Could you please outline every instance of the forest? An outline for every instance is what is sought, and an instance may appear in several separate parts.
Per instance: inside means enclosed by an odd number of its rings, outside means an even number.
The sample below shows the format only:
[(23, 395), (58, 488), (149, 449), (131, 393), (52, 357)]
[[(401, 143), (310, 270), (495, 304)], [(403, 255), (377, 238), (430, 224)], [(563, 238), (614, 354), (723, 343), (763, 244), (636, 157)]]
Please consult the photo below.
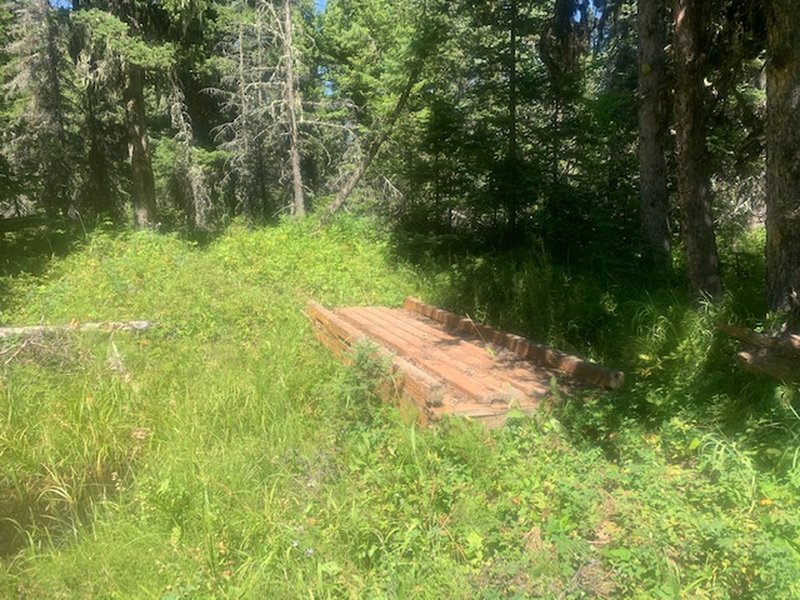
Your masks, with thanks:
[[(800, 12), (791, 0), (10, 0), (0, 5), (0, 598), (798, 598), (800, 590)], [(498, 431), (457, 417), (423, 428), (379, 396), (390, 375), (364, 351), (343, 366), (316, 342), (303, 308), (310, 299), (331, 306), (399, 306), (409, 294), (479, 321), (625, 371), (625, 386), (613, 391), (580, 389), (565, 398), (556, 387), (534, 415), (512, 414)], [(146, 331), (79, 330), (77, 324), (143, 320)], [(22, 326), (52, 326), (55, 332), (18, 335)]]

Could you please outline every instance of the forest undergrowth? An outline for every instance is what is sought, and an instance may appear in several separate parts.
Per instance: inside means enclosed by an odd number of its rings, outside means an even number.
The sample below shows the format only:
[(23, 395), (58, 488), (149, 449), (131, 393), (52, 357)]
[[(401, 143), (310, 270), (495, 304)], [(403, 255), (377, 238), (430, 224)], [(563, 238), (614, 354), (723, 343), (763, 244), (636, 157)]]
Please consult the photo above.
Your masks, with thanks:
[[(678, 278), (657, 282), (631, 271), (556, 265), (535, 247), (502, 253), (436, 252), (412, 260), (375, 222), (342, 217), (323, 229), (313, 219), (254, 230), (235, 224), (219, 237), (203, 244), (156, 232), (98, 231), (72, 241), (18, 234), (2, 239), (0, 323), (13, 325), (135, 319), (152, 319), (158, 327), (139, 333), (71, 333), (30, 341), (0, 341), (0, 596), (31, 598), (800, 598), (800, 427), (798, 390), (736, 371), (734, 344), (715, 330), (717, 321), (735, 321), (757, 327), (764, 236), (751, 234), (726, 255), (728, 296), (717, 306), (692, 307)], [(457, 419), (423, 431), (374, 396), (375, 366), (364, 356), (345, 368), (317, 343), (302, 308), (311, 297), (327, 305), (378, 304), (397, 306), (410, 294), (627, 371), (624, 390), (553, 399), (533, 417), (514, 416), (497, 432)]]

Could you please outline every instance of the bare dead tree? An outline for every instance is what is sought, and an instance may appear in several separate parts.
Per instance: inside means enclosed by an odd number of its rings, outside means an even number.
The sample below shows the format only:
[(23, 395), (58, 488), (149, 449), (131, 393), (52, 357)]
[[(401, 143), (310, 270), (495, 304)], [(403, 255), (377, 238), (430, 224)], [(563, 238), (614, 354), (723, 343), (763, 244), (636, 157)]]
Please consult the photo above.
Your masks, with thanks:
[(228, 61), (228, 69), (223, 78), (223, 89), (210, 90), (224, 97), (224, 106), (231, 116), (230, 121), (219, 128), (216, 133), (231, 156), (230, 163), (236, 179), (236, 193), (239, 206), (251, 219), (268, 207), (271, 192), (268, 182), (275, 179), (291, 179), (292, 197), (288, 210), (294, 215), (300, 217), (306, 214), (305, 191), (302, 170), (303, 140), (303, 100), (299, 85), (297, 54), (294, 50), (295, 30), (291, 0), (258, 0), (253, 9), (241, 4), (235, 31), (230, 36), (223, 51)]
[(210, 214), (212, 209), (211, 194), (207, 174), (195, 158), (194, 135), (183, 92), (176, 77), (172, 76), (170, 84), (170, 114), (172, 127), (176, 131), (174, 138), (178, 145), (178, 150), (175, 168), (181, 195), (184, 204), (183, 209), (187, 219), (187, 225), (196, 229), (207, 229), (209, 225)]

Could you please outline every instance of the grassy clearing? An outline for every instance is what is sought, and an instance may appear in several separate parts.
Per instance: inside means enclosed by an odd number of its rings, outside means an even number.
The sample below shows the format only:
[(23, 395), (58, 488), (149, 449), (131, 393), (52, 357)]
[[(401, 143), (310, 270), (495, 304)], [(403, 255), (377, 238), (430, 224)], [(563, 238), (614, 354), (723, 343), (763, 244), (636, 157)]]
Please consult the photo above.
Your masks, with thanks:
[[(584, 598), (787, 598), (800, 596), (800, 463), (795, 390), (745, 378), (730, 368), (731, 346), (712, 331), (715, 318), (749, 315), (747, 285), (740, 285), (723, 308), (692, 311), (667, 288), (649, 293), (606, 276), (582, 276), (554, 268), (538, 255), (460, 258), (414, 265), (398, 258), (373, 223), (343, 220), (323, 230), (311, 221), (255, 231), (235, 227), (205, 247), (156, 233), (95, 233), (70, 255), (52, 261), (42, 276), (15, 271), (0, 281), (5, 294), (0, 322), (26, 323), (149, 318), (162, 327), (139, 335), (67, 335), (27, 348), (4, 368), (0, 386), (0, 594), (9, 597), (316, 598)], [(301, 309), (311, 296), (327, 304), (399, 304), (409, 293), (601, 358), (628, 370), (631, 384), (622, 393), (575, 398), (491, 434), (459, 420), (422, 432), (372, 397), (367, 361), (345, 369), (316, 344)]]

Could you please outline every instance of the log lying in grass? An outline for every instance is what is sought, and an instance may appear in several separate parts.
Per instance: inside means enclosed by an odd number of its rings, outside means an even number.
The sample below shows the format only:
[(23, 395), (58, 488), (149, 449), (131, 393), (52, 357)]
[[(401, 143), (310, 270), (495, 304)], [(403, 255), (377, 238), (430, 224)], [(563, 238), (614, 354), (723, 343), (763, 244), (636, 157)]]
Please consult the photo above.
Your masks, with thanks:
[(743, 327), (726, 324), (719, 324), (718, 329), (733, 338), (748, 345), (737, 354), (737, 360), (740, 367), (749, 372), (763, 375), (786, 382), (800, 383), (800, 336), (792, 334), (786, 334), (778, 336), (770, 336), (758, 333)]
[[(412, 364), (379, 346), (375, 346), (375, 355), (380, 359), (386, 360), (391, 366), (392, 374), (395, 378), (394, 389), (387, 389), (386, 392), (395, 392), (411, 401), (423, 412), (427, 412), (429, 408), (439, 407), (443, 404), (444, 387), (441, 382)], [(355, 345), (370, 339), (336, 314), (313, 301), (308, 301), (306, 314), (315, 326), (315, 332), (319, 340), (344, 361), (351, 361), (351, 352)]]
[(800, 358), (800, 335), (787, 334), (775, 337), (757, 333), (744, 327), (726, 324), (721, 324), (717, 326), (719, 330), (731, 337), (755, 347), (798, 352), (798, 358)]
[(792, 358), (763, 349), (741, 351), (736, 355), (740, 367), (747, 371), (789, 383), (800, 383), (800, 358)]
[(610, 369), (575, 356), (566, 354), (547, 346), (535, 343), (520, 336), (503, 332), (461, 316), (425, 303), (415, 298), (410, 297), (405, 299), (404, 308), (432, 319), (451, 329), (478, 336), (485, 342), (506, 348), (527, 360), (558, 370), (575, 378), (576, 380), (611, 389), (619, 389), (624, 383), (624, 373)]
[(0, 328), (0, 339), (14, 337), (24, 337), (38, 335), (48, 335), (68, 332), (107, 331), (141, 331), (153, 328), (153, 323), (149, 321), (128, 321), (124, 322), (76, 323), (58, 326), (44, 325), (9, 327), (4, 327)]

